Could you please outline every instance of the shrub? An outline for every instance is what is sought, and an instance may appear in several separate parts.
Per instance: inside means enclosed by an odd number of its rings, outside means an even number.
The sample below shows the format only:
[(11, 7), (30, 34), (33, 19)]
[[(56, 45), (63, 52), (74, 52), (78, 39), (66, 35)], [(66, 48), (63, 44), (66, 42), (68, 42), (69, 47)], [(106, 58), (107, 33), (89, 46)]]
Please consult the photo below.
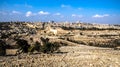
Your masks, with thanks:
[(35, 46), (31, 46), (28, 48), (28, 52), (33, 52), (35, 50), (34, 47)]
[(34, 52), (35, 50), (39, 52), (40, 52), (41, 45), (40, 44), (37, 40), (35, 43), (36, 44), (31, 45), (28, 49), (28, 52)]
[(6, 43), (4, 41), (0, 40), (0, 55), (5, 55), (6, 54), (5, 49), (6, 51)]
[(112, 42), (118, 46), (120, 46), (120, 39), (116, 39)]
[(40, 51), (44, 53), (52, 53), (57, 50), (58, 50), (60, 46), (57, 42), (51, 43), (50, 43), (48, 38), (45, 39), (41, 37), (42, 43), (43, 41), (43, 45), (40, 50)]
[[(43, 43), (42, 47), (41, 44), (37, 41), (36, 40), (35, 44), (29, 45), (27, 41), (22, 39), (18, 39), (17, 42), (19, 49), (18, 54), (22, 53), (23, 51), (23, 53), (34, 52), (35, 50), (39, 52), (46, 53), (52, 53), (57, 50), (58, 50), (60, 46), (59, 43), (55, 42), (53, 43), (49, 42), (49, 40), (47, 37), (46, 39), (42, 38), (41, 39)], [(20, 53), (20, 51), (21, 51), (21, 52)]]
[(58, 43), (48, 43), (50, 42), (46, 43), (41, 47), (41, 52), (46, 53), (52, 53), (57, 50), (58, 50), (60, 46), (59, 45)]
[(39, 52), (41, 47), (40, 43), (37, 41), (36, 40), (34, 49)]
[(21, 49), (18, 49), (23, 51), (21, 52), (27, 53), (28, 51), (28, 49), (30, 46), (27, 41), (22, 39), (18, 39), (17, 41), (18, 47)]

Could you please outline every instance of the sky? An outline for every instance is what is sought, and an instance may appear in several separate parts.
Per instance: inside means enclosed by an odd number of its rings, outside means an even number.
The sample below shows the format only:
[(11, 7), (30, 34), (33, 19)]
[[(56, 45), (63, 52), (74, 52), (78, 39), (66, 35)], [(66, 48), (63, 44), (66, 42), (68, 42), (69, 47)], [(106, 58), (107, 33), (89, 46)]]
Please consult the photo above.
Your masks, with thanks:
[(78, 21), (90, 23), (108, 24), (120, 24), (120, 0), (0, 0), (0, 22), (7, 21), (30, 21), (34, 22), (43, 21), (51, 21), (62, 22), (66, 21), (70, 22), (74, 22)]

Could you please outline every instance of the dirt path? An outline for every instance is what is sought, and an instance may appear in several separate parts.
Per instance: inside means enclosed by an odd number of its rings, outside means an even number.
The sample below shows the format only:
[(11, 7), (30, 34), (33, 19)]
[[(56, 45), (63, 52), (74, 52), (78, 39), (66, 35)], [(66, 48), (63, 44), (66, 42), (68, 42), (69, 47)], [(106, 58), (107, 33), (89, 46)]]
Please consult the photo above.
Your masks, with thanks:
[(8, 67), (6, 66), (12, 67), (16, 66), (33, 67), (120, 67), (120, 52), (119, 50), (115, 50), (108, 48), (103, 48), (88, 46), (82, 45), (78, 45), (80, 46), (64, 46), (60, 48), (61, 53), (56, 53), (51, 55), (49, 54), (34, 54), (36, 55), (23, 54), (16, 56), (5, 56), (7, 57), (0, 56), (0, 67)]

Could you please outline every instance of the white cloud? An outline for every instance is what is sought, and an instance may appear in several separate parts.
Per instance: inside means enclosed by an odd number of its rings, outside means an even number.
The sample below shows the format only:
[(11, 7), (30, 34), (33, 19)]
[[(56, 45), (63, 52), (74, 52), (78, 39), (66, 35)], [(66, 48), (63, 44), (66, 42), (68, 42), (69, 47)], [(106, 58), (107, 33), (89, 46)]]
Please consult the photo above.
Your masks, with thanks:
[(21, 12), (13, 10), (12, 13), (15, 14), (21, 14)]
[(101, 18), (109, 16), (109, 14), (105, 14), (101, 15), (97, 14), (92, 16), (94, 18)]
[(71, 5), (66, 5), (62, 4), (61, 7), (64, 8), (69, 8), (70, 6)]
[(37, 13), (41, 15), (47, 15), (51, 13), (47, 12), (41, 11)]
[(75, 17), (82, 18), (84, 16), (80, 15), (73, 14), (70, 16)]
[(58, 13), (53, 14), (59, 16), (62, 14)]
[(48, 12), (40, 11), (37, 13), (33, 13), (30, 11), (26, 12), (26, 16), (25, 14), (26, 17), (34, 16), (39, 14), (40, 15), (49, 15), (51, 13)]
[(34, 16), (38, 14), (34, 13), (31, 13), (33, 12), (30, 11), (26, 12), (26, 17)]
[(28, 17), (33, 15), (31, 11), (27, 11), (29, 12), (26, 12), (26, 17)]

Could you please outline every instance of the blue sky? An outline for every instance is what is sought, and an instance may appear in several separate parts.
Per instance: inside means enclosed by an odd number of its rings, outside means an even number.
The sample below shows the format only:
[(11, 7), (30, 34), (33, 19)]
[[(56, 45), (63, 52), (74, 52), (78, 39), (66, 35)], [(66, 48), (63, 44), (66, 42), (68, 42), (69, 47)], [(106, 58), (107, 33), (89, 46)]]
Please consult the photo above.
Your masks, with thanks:
[(1, 0), (0, 5), (0, 21), (46, 21), (53, 20), (58, 22), (67, 21), (72, 21), (70, 22), (79, 21), (91, 23), (95, 23), (108, 24), (120, 24), (120, 0)]

